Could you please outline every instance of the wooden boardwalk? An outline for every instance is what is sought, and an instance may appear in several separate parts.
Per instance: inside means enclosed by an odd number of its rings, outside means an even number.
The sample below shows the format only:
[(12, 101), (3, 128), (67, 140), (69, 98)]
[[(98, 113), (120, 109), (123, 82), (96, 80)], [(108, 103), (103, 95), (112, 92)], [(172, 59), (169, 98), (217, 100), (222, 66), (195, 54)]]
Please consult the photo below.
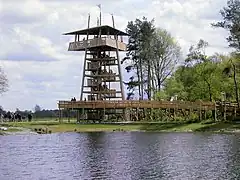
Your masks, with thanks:
[[(204, 119), (203, 116), (204, 116), (206, 120), (207, 115), (207, 111), (211, 111), (212, 116), (215, 120), (218, 119), (222, 119), (226, 120), (228, 116), (229, 117), (233, 117), (240, 116), (240, 110), (236, 103), (229, 103), (225, 102), (221, 103), (198, 101), (193, 102), (185, 101), (160, 101), (138, 100), (115, 100), (111, 101), (58, 101), (58, 107), (60, 111), (60, 115), (59, 116), (61, 120), (61, 110), (66, 110), (70, 111), (73, 110), (77, 110), (79, 115), (78, 115), (77, 119), (81, 119), (81, 114), (87, 114), (87, 118), (83, 119), (91, 119), (96, 118), (100, 119), (105, 115), (103, 114), (116, 114), (117, 110), (123, 110), (122, 112), (128, 109), (130, 114), (140, 116), (139, 112), (144, 109), (159, 109), (163, 110), (167, 115), (169, 111), (175, 117), (177, 112), (188, 112), (188, 117), (192, 113), (198, 114), (200, 120)], [(111, 113), (111, 111), (115, 112), (116, 113)], [(140, 117), (136, 119), (141, 119)]]
[(215, 110), (216, 106), (217, 106), (215, 103), (211, 102), (206, 102), (198, 101), (194, 102), (180, 101), (162, 101), (136, 100), (121, 100), (117, 101), (78, 101), (74, 102), (70, 101), (59, 101), (58, 105), (59, 109), (83, 109), (81, 108), (88, 109), (118, 109), (133, 108), (146, 109), (144, 108), (163, 109), (188, 109), (197, 110), (201, 109), (208, 110)]

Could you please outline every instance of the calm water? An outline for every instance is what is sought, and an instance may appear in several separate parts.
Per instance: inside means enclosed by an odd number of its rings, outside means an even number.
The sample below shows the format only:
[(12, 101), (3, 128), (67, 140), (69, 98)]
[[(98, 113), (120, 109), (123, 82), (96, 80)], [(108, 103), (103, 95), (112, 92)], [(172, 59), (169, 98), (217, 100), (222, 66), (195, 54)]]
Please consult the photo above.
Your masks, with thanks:
[(108, 179), (125, 180), (132, 179), (136, 180), (147, 179), (177, 179), (175, 180), (202, 179), (210, 180), (213, 179), (240, 179), (240, 135), (232, 135), (177, 133), (155, 133), (121, 132), (117, 133), (66, 133), (60, 134), (36, 135), (0, 136), (0, 180), (50, 180), (55, 179), (59, 180), (84, 179)]

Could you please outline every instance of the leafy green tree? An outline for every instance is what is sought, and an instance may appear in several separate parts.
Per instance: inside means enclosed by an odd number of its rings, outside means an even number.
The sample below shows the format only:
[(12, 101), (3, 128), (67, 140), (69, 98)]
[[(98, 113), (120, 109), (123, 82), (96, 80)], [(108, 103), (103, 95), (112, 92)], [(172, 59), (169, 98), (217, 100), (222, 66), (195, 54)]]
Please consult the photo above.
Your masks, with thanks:
[(147, 73), (150, 66), (148, 62), (150, 62), (149, 58), (151, 57), (150, 44), (151, 38), (154, 31), (153, 20), (149, 21), (147, 20), (144, 16), (142, 20), (138, 19), (137, 19), (133, 22), (134, 21), (129, 22), (127, 26), (126, 32), (130, 35), (129, 40), (127, 47), (127, 52), (126, 56), (123, 60), (122, 63), (126, 63), (127, 64), (126, 68), (125, 68), (128, 73), (132, 73), (132, 74), (128, 82), (124, 83), (128, 86), (129, 93), (127, 98), (130, 99), (132, 95), (133, 97), (137, 88), (135, 87), (138, 87), (138, 91), (139, 99), (143, 99), (144, 93), (144, 84), (149, 84), (146, 86), (150, 87), (150, 84), (148, 83), (150, 79), (151, 74)]
[[(152, 42), (154, 38), (155, 27), (154, 26), (154, 20), (150, 21), (147, 21), (147, 18), (144, 17), (140, 27), (140, 32), (139, 37), (140, 35), (140, 57), (143, 73), (142, 75), (141, 75), (143, 79), (143, 84), (142, 82), (143, 87), (145, 87), (144, 91), (147, 95), (149, 100), (151, 99), (152, 95), (152, 75), (153, 75), (151, 66), (152, 64), (153, 55)], [(143, 98), (143, 93), (142, 96)]]
[(167, 80), (165, 88), (166, 93), (170, 96), (178, 95), (179, 99), (194, 101), (198, 99), (206, 100), (210, 101), (217, 100), (221, 96), (222, 82), (223, 77), (221, 71), (222, 73), (221, 66), (221, 60), (217, 55), (207, 57), (205, 54), (205, 48), (207, 48), (208, 43), (201, 39), (196, 46), (191, 46), (184, 65), (179, 67), (175, 72), (173, 76)]
[(131, 96), (135, 95), (138, 86), (139, 99), (143, 99), (144, 94), (147, 94), (148, 99), (154, 98), (154, 93), (161, 90), (165, 80), (172, 74), (175, 69), (177, 63), (179, 62), (181, 55), (180, 51), (181, 49), (175, 39), (166, 30), (159, 28), (156, 29), (154, 26), (154, 20), (149, 21), (144, 17), (142, 20), (136, 19), (135, 22), (129, 22), (127, 28), (127, 32), (130, 36), (129, 41), (127, 47), (127, 56), (121, 61), (127, 63), (126, 69), (131, 75), (128, 82), (124, 83), (128, 86), (127, 89), (129, 90), (127, 99), (131, 99)]
[[(231, 47), (235, 49), (237, 53), (240, 53), (240, 1), (238, 0), (228, 0), (227, 2), (227, 6), (220, 10), (220, 13), (223, 19), (223, 20), (216, 23), (212, 23), (213, 28), (214, 27), (226, 29), (229, 33), (229, 35), (227, 38), (228, 44), (229, 42), (229, 47)], [(235, 91), (236, 100), (238, 104), (238, 107), (240, 107), (239, 100), (239, 91), (237, 77), (237, 71), (239, 67), (239, 66), (238, 62), (234, 61), (231, 59), (230, 58), (231, 67), (233, 71), (233, 75)]]
[(240, 0), (228, 0), (227, 2), (227, 6), (220, 10), (220, 13), (223, 19), (223, 20), (216, 23), (212, 23), (213, 28), (214, 27), (226, 29), (229, 33), (229, 37), (228, 35), (227, 40), (228, 42), (230, 47), (232, 47), (236, 49), (236, 51), (240, 52)]

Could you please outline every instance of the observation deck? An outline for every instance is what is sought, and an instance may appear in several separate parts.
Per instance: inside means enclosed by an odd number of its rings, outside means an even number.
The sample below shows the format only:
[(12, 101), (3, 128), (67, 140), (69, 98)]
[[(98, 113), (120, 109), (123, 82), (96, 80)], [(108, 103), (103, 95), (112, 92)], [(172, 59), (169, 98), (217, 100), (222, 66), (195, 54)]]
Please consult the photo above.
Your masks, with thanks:
[[(129, 36), (128, 34), (124, 32), (107, 25), (103, 26), (101, 26), (80, 30), (75, 31), (67, 33), (63, 34), (65, 35), (75, 35), (75, 40), (74, 42), (70, 42), (69, 45), (68, 51), (85, 51), (86, 47), (89, 50), (93, 50), (98, 49), (101, 47), (102, 50), (107, 51), (114, 51), (117, 49), (120, 51), (126, 51), (126, 44), (122, 40), (115, 39), (119, 37), (120, 36)], [(80, 35), (86, 36), (93, 36), (93, 38), (84, 39), (80, 41)], [(113, 38), (110, 37), (113, 36)]]
[(85, 51), (85, 48), (92, 50), (96, 49), (100, 47), (106, 51), (113, 51), (116, 49), (118, 49), (120, 51), (126, 51), (126, 44), (120, 41), (107, 37), (102, 37), (100, 38), (96, 38), (87, 40), (72, 42), (69, 43), (69, 46), (68, 51)]

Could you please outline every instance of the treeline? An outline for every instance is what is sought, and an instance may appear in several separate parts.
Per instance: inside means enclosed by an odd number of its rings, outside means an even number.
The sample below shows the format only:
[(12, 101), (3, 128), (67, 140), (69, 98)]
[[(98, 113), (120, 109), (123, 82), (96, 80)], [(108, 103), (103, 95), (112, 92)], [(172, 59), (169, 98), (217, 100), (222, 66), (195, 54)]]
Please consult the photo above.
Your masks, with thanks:
[[(4, 110), (4, 108), (0, 106), (0, 116), (3, 115), (11, 113), (13, 113), (21, 115), (21, 117), (25, 117), (26, 118), (30, 113), (34, 119), (49, 119), (47, 118), (58, 119), (59, 117), (59, 110), (57, 109), (52, 110), (48, 109), (42, 109), (39, 105), (35, 105), (33, 111), (29, 110), (21, 110), (17, 108), (15, 111), (8, 111)], [(72, 110), (62, 110), (62, 117), (69, 118), (76, 118), (77, 114), (77, 112)]]
[(130, 76), (129, 81), (125, 82), (128, 90), (127, 99), (132, 99), (136, 98), (143, 99), (169, 99), (174, 96), (183, 100), (194, 101), (199, 99), (209, 101), (216, 101), (225, 99), (229, 101), (234, 101), (239, 102), (239, 97), (240, 61), (240, 10), (240, 0), (228, 0), (227, 6), (220, 11), (223, 20), (219, 22), (210, 25), (214, 27), (226, 29), (229, 33), (229, 38), (227, 36), (228, 46), (235, 50), (228, 55), (222, 55), (221, 52), (208, 56), (204, 53), (208, 47), (208, 42), (204, 40), (200, 39), (197, 44), (191, 46), (186, 58), (182, 57), (180, 46), (176, 40), (170, 33), (163, 29), (154, 27), (154, 20), (148, 21), (146, 17), (129, 22), (127, 26), (127, 32), (130, 36), (128, 44), (126, 57), (121, 61), (126, 65), (126, 70)]
[(21, 115), (23, 117), (27, 117), (30, 113), (33, 117), (34, 118), (58, 118), (58, 114), (59, 114), (58, 110), (45, 110), (45, 109), (38, 111), (33, 112), (28, 110), (20, 111), (22, 110), (17, 109), (13, 112), (7, 111), (2, 108), (1, 106), (0, 109), (0, 115), (4, 115), (10, 113), (15, 113)]

